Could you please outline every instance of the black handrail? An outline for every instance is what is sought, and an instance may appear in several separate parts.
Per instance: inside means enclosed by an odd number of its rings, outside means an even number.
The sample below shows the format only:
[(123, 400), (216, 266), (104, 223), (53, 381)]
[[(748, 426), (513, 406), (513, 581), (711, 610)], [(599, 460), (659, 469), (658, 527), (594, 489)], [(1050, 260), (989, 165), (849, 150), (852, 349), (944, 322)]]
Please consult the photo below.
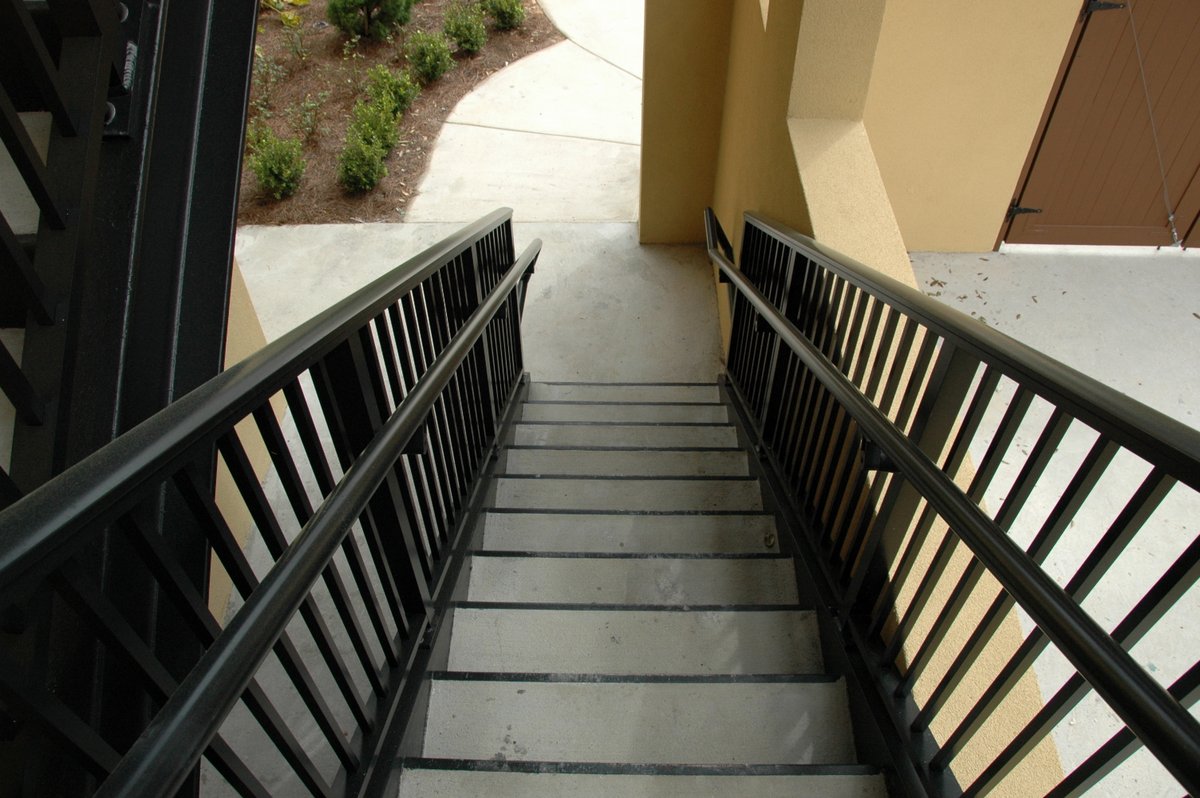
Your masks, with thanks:
[[(333, 759), (349, 794), (361, 795), (388, 765), (384, 751), (413, 709), (412, 684), (443, 615), (467, 546), (494, 448), (510, 424), (524, 374), (519, 327), (526, 286), (541, 248), (537, 240), (518, 258), (512, 244), (511, 211), (502, 208), (428, 249), (187, 395), (0, 513), (0, 598), (3, 632), (34, 641), (82, 618), (69, 632), (130, 667), (120, 695), (145, 710), (115, 732), (68, 688), (57, 693), (34, 645), (5, 646), (0, 671), (6, 711), (22, 721), (18, 744), (70, 755), (61, 777), (82, 794), (89, 773), (107, 794), (163, 794), (185, 784), (201, 753), (241, 796), (267, 796), (259, 770), (275, 768), (270, 757), (247, 763), (223, 736), (240, 731), (249, 718), (221, 726), (232, 705), (240, 700), (289, 768), (287, 776), (316, 796), (334, 791), (316, 760)], [(208, 607), (206, 563), (212, 553), (245, 602), (225, 627)], [(161, 591), (167, 623), (182, 628), (183, 650), (153, 644), (154, 629), (138, 615), (138, 589)], [(111, 546), (147, 585), (109, 584), (84, 554), (97, 546)], [(238, 512), (247, 513), (274, 563), (260, 578), (236, 537)], [(329, 747), (317, 751), (304, 746), (279, 709), (300, 700)], [(295, 690), (272, 698), (252, 679), (272, 651)], [(257, 438), (270, 456), (270, 471), (252, 460), (244, 441)], [(215, 462), (231, 476), (231, 491), (223, 494), (210, 481)], [(55, 792), (58, 774), (36, 774), (32, 783)], [(293, 640), (299, 631), (320, 656), (303, 656)], [(40, 611), (62, 598), (71, 612)], [(325, 613), (316, 602), (324, 596), (337, 612)], [(172, 537), (182, 527), (195, 537)]]
[(375, 280), (180, 399), (64, 473), (61, 478), (30, 492), (19, 504), (0, 514), (0, 594), (22, 583), (37, 581), (74, 553), (78, 535), (90, 524), (116, 514), (124, 501), (140, 485), (177, 467), (183, 453), (214, 430), (242, 417), (276, 391), (293, 373), (332, 349), (343, 336), (379, 314), (390, 302), (440, 268), (448, 257), (511, 215), (511, 210), (504, 207), (467, 226)]
[(465, 357), (535, 261), (540, 243), (530, 245), (473, 315), (352, 466), (248, 600), (101, 787), (96, 796), (156, 796), (175, 792), (218, 730), (223, 721), (341, 543), (350, 525), (359, 517), (405, 447), (420, 428), (437, 398)]
[[(863, 438), (878, 446), (903, 477), (925, 499), (1131, 729), (1186, 788), (1200, 795), (1200, 724), (1006, 534), (1004, 529), (978, 506), (907, 436), (802, 332), (733, 264), (720, 244), (719, 226), (711, 210), (706, 212), (710, 258), (758, 316), (798, 358), (858, 426)], [(759, 227), (888, 304), (901, 309), (960, 348), (969, 350), (984, 362), (999, 364), (1035, 385), (1038, 393), (1070, 403), (1080, 420), (1101, 419), (1110, 427), (1128, 430), (1126, 436), (1113, 438), (1193, 487), (1199, 482), (1200, 436), (1196, 432), (1003, 335), (968, 320), (905, 285), (877, 273), (781, 225), (747, 214), (747, 228)]]
[(1056, 404), (1068, 404), (1081, 421), (1113, 428), (1112, 439), (1145, 459), (1152, 459), (1182, 483), (1200, 490), (1200, 431), (1135, 400), (1053, 358), (940, 303), (916, 289), (840, 253), (803, 234), (749, 212), (745, 218), (769, 233), (791, 240), (811, 251), (824, 267), (843, 276), (870, 293), (901, 309), (934, 331), (977, 355), (980, 359), (996, 365)]

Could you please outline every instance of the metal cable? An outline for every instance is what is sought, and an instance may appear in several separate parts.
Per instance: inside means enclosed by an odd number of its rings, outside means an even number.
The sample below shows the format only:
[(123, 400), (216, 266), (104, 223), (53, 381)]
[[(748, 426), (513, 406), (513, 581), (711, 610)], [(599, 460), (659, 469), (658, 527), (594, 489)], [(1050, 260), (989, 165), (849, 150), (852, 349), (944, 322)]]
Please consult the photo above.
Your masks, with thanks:
[(1134, 0), (1127, 0), (1126, 7), (1129, 17), (1144, 95), (1163, 188), (1163, 198), (1174, 246), (1181, 246), (1181, 241), (1175, 223), (1175, 214), (1171, 201), (1161, 144), (1154, 115), (1148, 83), (1146, 76), (1143, 54), (1137, 32), (1133, 11)]

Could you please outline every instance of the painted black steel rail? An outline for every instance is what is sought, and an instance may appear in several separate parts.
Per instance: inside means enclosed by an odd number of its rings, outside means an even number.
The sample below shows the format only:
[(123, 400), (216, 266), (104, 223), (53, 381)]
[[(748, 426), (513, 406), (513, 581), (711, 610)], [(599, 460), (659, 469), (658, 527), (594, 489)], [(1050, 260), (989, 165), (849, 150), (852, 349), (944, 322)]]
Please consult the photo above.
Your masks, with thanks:
[[(747, 214), (740, 269), (712, 211), (707, 212), (710, 258), (735, 290), (729, 373), (735, 397), (750, 417), (768, 459), (811, 532), (845, 634), (858, 648), (911, 758), (930, 794), (978, 794), (997, 784), (1083, 696), (1086, 681), (1183, 787), (1200, 793), (1200, 723), (1126, 651), (1196, 581), (1195, 544), (1155, 583), (1136, 586), (1148, 595), (1111, 634), (1081, 608), (1081, 600), (1118, 558), (1172, 487), (1200, 488), (1200, 434), (781, 225)], [(1047, 640), (1070, 661), (1082, 678), (1056, 695), (1049, 723), (1037, 716), (965, 791), (942, 777), (959, 749), (939, 749), (926, 729), (989, 641), (1014, 601), (1039, 627), (968, 713), (951, 739), (976, 732), (1010, 693), (1017, 675), (1027, 672)], [(1151, 473), (1064, 589), (1040, 565), (1119, 448), (1148, 461)], [(1068, 429), (1078, 420), (1100, 437), (1027, 552), (1007, 532)], [(913, 682), (931, 658), (943, 653), (947, 630), (972, 597), (985, 570), (1004, 588), (965, 647), (948, 650), (953, 663), (934, 691), (933, 704), (922, 707), (913, 692)], [(990, 514), (980, 503), (1033, 399), (1052, 411), (1001, 506)], [(930, 565), (908, 607), (894, 603), (900, 583), (915, 573), (914, 554), (939, 518), (949, 530), (935, 556), (944, 565), (960, 540), (971, 554), (967, 570), (955, 581)], [(953, 479), (997, 386), (997, 374), (1015, 386), (1011, 402), (966, 492)], [(939, 616), (923, 638), (912, 633), (912, 618), (940, 602)], [(895, 539), (891, 562), (882, 560), (884, 536), (905, 531), (919, 511), (912, 540)], [(940, 581), (950, 598), (934, 598)], [(899, 622), (885, 633), (889, 614)]]
[[(526, 288), (541, 246), (536, 241), (518, 258), (512, 245), (511, 212), (502, 208), (430, 248), (189, 394), (0, 513), (0, 607), (4, 608), (3, 631), (13, 642), (0, 655), (0, 692), (26, 746), (53, 746), (84, 773), (71, 784), (74, 794), (169, 795), (193, 777), (202, 754), (240, 796), (268, 795), (260, 763), (218, 734), (231, 708), (240, 701), (282, 758), (300, 790), (322, 796), (346, 787), (358, 795), (390, 761), (379, 749), (408, 711), (397, 706), (429, 628), (442, 584), (462, 555), (453, 547), (478, 500), (475, 495), (506, 423), (524, 370), (518, 327)], [(133, 665), (129, 702), (151, 701), (154, 718), (131, 734), (111, 737), (79, 707), (38, 685), (34, 640), (48, 624), (43, 608), (64, 600), (110, 656)], [(123, 602), (77, 566), (101, 540), (114, 540), (147, 573), (200, 650), (190, 662), (173, 663), (140, 639), (125, 618)], [(166, 502), (179, 506), (179, 516), (208, 542), (244, 603), (224, 628), (208, 606), (207, 585), (196, 585), (165, 538), (147, 524)], [(324, 751), (303, 746), (276, 700), (256, 682), (261, 663), (273, 653), (296, 696), (320, 733)], [(234, 531), (239, 507), (251, 519), (273, 560), (266, 570), (251, 563)], [(229, 473), (233, 491), (216, 497), (198, 476), (215, 458)], [(257, 439), (274, 469), (254, 464), (247, 444)], [(293, 639), (302, 629), (320, 656), (306, 656)], [(338, 612), (324, 615), (315, 603), (326, 598)]]

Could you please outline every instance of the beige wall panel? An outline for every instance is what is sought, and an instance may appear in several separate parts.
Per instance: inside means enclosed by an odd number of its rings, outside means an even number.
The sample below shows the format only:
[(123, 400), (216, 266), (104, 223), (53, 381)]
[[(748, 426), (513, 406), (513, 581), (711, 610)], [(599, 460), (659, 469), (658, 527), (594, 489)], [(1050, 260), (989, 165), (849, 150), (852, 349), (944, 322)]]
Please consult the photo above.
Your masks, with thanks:
[(703, 211), (712, 201), (720, 134), (729, 45), (730, 3), (726, 0), (655, 0), (646, 6), (639, 230), (641, 243), (695, 243), (704, 241)]
[(887, 4), (863, 119), (908, 250), (939, 251), (981, 251), (993, 248), (1080, 9), (1080, 0), (1016, 0), (1006, 3), (947, 3), (943, 0), (906, 0)]
[(760, 212), (807, 233), (811, 229), (787, 125), (787, 118), (800, 17), (801, 2), (775, 2), (770, 7), (765, 31), (761, 5), (754, 0), (735, 0), (730, 27), (729, 62), (713, 206), (736, 249), (740, 247), (742, 214), (748, 210)]
[[(232, 268), (224, 367), (230, 367), (263, 348), (267, 342), (240, 269), (235, 261)], [(216, 500), (239, 543), (244, 547), (253, 530), (253, 522), (228, 470), (218, 459), (215, 493)], [(230, 580), (214, 553), (211, 559), (209, 586), (209, 609), (220, 622), (224, 623), (224, 617), (232, 589)], [(236, 428), (256, 473), (261, 477), (270, 468), (270, 457), (251, 418), (240, 423)], [(276, 402), (276, 415), (282, 415), (283, 406)]]

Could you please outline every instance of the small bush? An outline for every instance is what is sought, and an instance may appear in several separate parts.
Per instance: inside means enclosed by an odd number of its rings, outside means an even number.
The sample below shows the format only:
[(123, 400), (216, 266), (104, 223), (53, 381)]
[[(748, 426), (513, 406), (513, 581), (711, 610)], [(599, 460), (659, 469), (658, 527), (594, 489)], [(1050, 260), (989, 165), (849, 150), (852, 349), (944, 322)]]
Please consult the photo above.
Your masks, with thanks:
[(454, 63), (449, 44), (444, 35), (417, 31), (411, 35), (405, 46), (405, 55), (414, 76), (423, 84), (428, 84), (436, 80), (452, 68)]
[(376, 102), (365, 102), (359, 101), (354, 106), (349, 130), (354, 132), (365, 141), (375, 145), (386, 154), (392, 150), (398, 141), (397, 118), (386, 105)]
[(327, 19), (348, 36), (357, 35), (378, 40), (386, 38), (394, 28), (407, 23), (411, 17), (411, 10), (415, 0), (329, 0), (327, 8)]
[(484, 0), (485, 10), (492, 18), (497, 28), (503, 30), (508, 30), (520, 27), (526, 17), (526, 11), (523, 4), (523, 0)]
[(282, 139), (265, 128), (257, 134), (257, 140), (253, 145), (253, 153), (249, 159), (249, 165), (262, 187), (278, 200), (293, 195), (297, 189), (306, 167), (306, 162), (302, 155), (301, 141), (294, 139)]
[(315, 97), (310, 94), (306, 94), (303, 100), (298, 104), (287, 109), (288, 119), (292, 129), (303, 142), (310, 143), (316, 134), (319, 125), (321, 108), (328, 99), (329, 92), (321, 92)]
[(487, 32), (482, 8), (476, 3), (456, 2), (448, 7), (445, 13), (443, 30), (446, 36), (462, 50), (471, 53), (477, 53), (487, 41)]
[(409, 71), (394, 72), (388, 69), (386, 65), (380, 64), (368, 70), (366, 92), (371, 101), (387, 108), (397, 118), (407, 111), (420, 92), (420, 88)]
[(386, 153), (374, 143), (363, 138), (355, 129), (351, 128), (339, 157), (338, 180), (348, 190), (354, 192), (366, 192), (374, 188), (388, 174), (384, 160)]

